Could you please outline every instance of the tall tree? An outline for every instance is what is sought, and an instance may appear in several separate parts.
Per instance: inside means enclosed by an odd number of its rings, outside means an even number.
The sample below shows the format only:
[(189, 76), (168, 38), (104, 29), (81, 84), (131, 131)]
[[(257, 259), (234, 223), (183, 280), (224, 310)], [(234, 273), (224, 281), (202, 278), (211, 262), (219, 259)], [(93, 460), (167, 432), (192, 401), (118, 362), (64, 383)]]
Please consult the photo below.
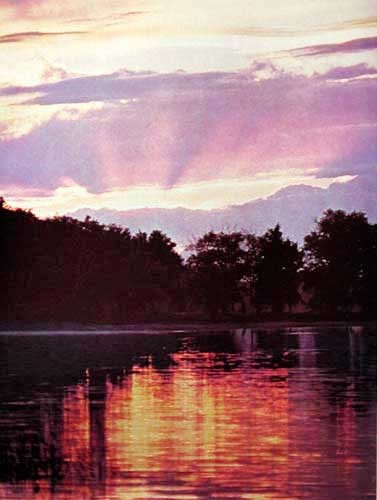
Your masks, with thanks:
[(292, 307), (298, 300), (299, 271), (302, 265), (302, 253), (298, 248), (297, 244), (288, 239), (284, 239), (279, 224), (274, 228), (269, 230), (263, 235), (249, 242), (249, 251), (252, 255), (250, 261), (254, 282), (254, 298), (258, 310), (266, 306), (270, 307), (274, 313), (282, 312), (285, 305)]
[(240, 300), (240, 281), (244, 274), (246, 254), (245, 245), (245, 235), (239, 232), (226, 233), (222, 232), (218, 233), (213, 232), (209, 232), (202, 237), (194, 244), (189, 247), (190, 251), (194, 252), (187, 261), (187, 265), (192, 277), (191, 283), (200, 301), (206, 308), (212, 317), (216, 317), (219, 312), (224, 313), (235, 302)]
[(313, 293), (313, 305), (318, 308), (330, 311), (351, 311), (356, 305), (371, 312), (374, 308), (372, 296), (375, 297), (376, 287), (377, 234), (376, 227), (370, 225), (364, 213), (354, 212), (348, 214), (341, 210), (327, 210), (322, 218), (318, 220), (316, 229), (305, 238), (306, 266), (305, 279), (307, 288), (311, 289)]

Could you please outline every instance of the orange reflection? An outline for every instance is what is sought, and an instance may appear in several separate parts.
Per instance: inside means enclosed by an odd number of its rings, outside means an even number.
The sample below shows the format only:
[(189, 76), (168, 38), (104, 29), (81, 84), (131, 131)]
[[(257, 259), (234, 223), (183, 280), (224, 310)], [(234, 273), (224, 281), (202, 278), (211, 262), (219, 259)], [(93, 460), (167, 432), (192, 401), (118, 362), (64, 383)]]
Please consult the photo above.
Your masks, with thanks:
[(146, 366), (133, 366), (133, 372), (110, 379), (107, 370), (92, 371), (85, 381), (62, 393), (59, 400), (42, 399), (39, 404), (42, 434), (41, 458), (49, 463), (50, 473), (54, 472), (52, 463), (61, 457), (62, 462), (55, 466), (55, 481), (43, 476), (22, 484), (0, 484), (0, 498), (31, 498), (36, 492), (41, 500), (87, 498), (131, 500), (195, 500), (212, 498), (214, 493), (222, 499), (277, 500), (294, 500), (310, 498), (325, 498), (317, 493), (336, 481), (337, 494), (350, 497), (360, 490), (360, 480), (364, 481), (363, 491), (369, 494), (370, 468), (363, 474), (361, 469), (370, 453), (370, 445), (359, 438), (360, 425), (370, 425), (371, 420), (362, 420), (353, 406), (358, 390), (351, 384), (344, 392), (340, 403), (332, 398), (326, 383), (336, 392), (336, 379), (325, 379), (319, 369), (313, 366), (310, 341), (305, 340), (308, 351), (300, 359), (301, 369), (256, 367), (249, 355), (188, 352), (171, 355), (169, 362), (149, 356)]
[(78, 385), (75, 391), (71, 391), (64, 397), (64, 421), (62, 437), (62, 450), (65, 461), (70, 465), (66, 467), (67, 481), (74, 483), (79, 483), (85, 480), (85, 472), (83, 469), (89, 461), (89, 435), (90, 431), (89, 424), (88, 389), (87, 385)]
[[(189, 369), (190, 360), (187, 354), (173, 357), (181, 368), (162, 373), (152, 367), (148, 367), (134, 374), (120, 386), (114, 387), (106, 405), (107, 461), (111, 464), (114, 479), (123, 471), (127, 471), (131, 477), (146, 473), (145, 484), (128, 485), (128, 495), (144, 495), (143, 498), (157, 498), (155, 489), (148, 482), (148, 477), (164, 474), (184, 482), (187, 494), (213, 485), (217, 476), (221, 475), (221, 484), (225, 495), (236, 490), (246, 494), (250, 491), (250, 468), (258, 469), (260, 477), (258, 486), (261, 490), (267, 482), (272, 490), (279, 491), (282, 482), (287, 481), (288, 431), (288, 383), (270, 384), (270, 372), (256, 373), (251, 377), (240, 371), (234, 371), (216, 376), (210, 370), (214, 355), (202, 355), (203, 368), (198, 375)], [(286, 377), (287, 373), (284, 368), (273, 372), (274, 376)], [(165, 488), (159, 485), (162, 494)], [(183, 498), (181, 491), (178, 498)]]

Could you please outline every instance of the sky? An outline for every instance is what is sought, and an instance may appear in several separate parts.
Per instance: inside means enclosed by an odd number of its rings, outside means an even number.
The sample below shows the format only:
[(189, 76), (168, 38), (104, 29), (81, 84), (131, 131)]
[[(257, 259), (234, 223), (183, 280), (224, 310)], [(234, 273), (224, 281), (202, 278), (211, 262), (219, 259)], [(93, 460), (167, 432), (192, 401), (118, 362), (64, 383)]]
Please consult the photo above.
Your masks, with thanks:
[(282, 188), (299, 184), (326, 188), (334, 183), (347, 183), (358, 177), (375, 178), (377, 161), (377, 4), (368, 0), (239, 0), (231, 2), (223, 0), (67, 0), (63, 2), (48, 0), (0, 0), (0, 192), (10, 205), (32, 210), (42, 217), (69, 212), (85, 207), (120, 209), (155, 207), (220, 208), (269, 196)]

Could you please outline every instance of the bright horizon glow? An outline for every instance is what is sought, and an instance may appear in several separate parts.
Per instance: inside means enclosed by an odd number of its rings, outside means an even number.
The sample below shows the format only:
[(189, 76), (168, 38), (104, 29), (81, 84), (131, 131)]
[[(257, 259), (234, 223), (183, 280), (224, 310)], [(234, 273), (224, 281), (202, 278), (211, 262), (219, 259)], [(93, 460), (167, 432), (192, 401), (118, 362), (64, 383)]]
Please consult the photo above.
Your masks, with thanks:
[(344, 183), (352, 180), (355, 176), (342, 176), (334, 178), (317, 179), (313, 176), (297, 175), (289, 177), (280, 172), (266, 177), (260, 175), (250, 179), (220, 179), (212, 181), (187, 184), (168, 189), (150, 185), (138, 186), (126, 189), (98, 194), (89, 193), (85, 187), (67, 182), (65, 186), (59, 187), (52, 193), (46, 196), (35, 196), (31, 195), (24, 197), (15, 195), (7, 198), (7, 202), (11, 206), (32, 210), (35, 215), (42, 217), (49, 217), (73, 212), (83, 207), (91, 209), (113, 209), (121, 211), (148, 208), (186, 208), (196, 210), (203, 210), (222, 209), (232, 205), (236, 205), (273, 195), (279, 190), (290, 185), (303, 184), (315, 187), (325, 188), (335, 183)]

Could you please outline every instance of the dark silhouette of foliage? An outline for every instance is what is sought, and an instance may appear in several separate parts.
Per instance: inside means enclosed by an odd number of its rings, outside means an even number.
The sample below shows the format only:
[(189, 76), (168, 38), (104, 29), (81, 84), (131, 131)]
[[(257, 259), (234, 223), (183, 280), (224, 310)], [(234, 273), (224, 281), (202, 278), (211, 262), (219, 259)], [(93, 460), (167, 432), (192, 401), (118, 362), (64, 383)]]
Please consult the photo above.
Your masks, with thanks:
[(305, 276), (306, 287), (313, 291), (313, 306), (322, 310), (349, 312), (358, 307), (371, 314), (376, 314), (377, 252), (377, 230), (375, 225), (370, 225), (365, 214), (357, 212), (348, 214), (340, 210), (327, 210), (317, 224), (317, 228), (305, 238), (306, 265)]
[(0, 321), (45, 323), (50, 321), (116, 323), (135, 319), (143, 320), (182, 311), (198, 310), (214, 318), (234, 311), (234, 304), (239, 303), (246, 312), (246, 297), (251, 298), (251, 304), (258, 311), (280, 314), (286, 307), (290, 308), (300, 300), (299, 288), (302, 282), (310, 293), (313, 311), (332, 313), (359, 310), (371, 317), (377, 315), (377, 225), (370, 224), (363, 213), (327, 210), (318, 222), (316, 229), (305, 238), (304, 250), (300, 250), (297, 244), (283, 237), (279, 225), (260, 236), (238, 232), (209, 232), (188, 248), (191, 254), (185, 265), (175, 249), (176, 245), (163, 232), (156, 230), (149, 235), (142, 232), (132, 235), (129, 230), (113, 224), (104, 225), (88, 217), (83, 221), (64, 216), (40, 220), (32, 212), (8, 207), (4, 199), (0, 196)]
[(191, 284), (199, 300), (205, 307), (212, 317), (216, 317), (219, 312), (224, 313), (235, 302), (240, 300), (240, 282), (245, 272), (246, 250), (241, 247), (245, 244), (246, 236), (239, 232), (227, 233), (222, 232), (220, 233), (208, 232), (194, 244), (189, 247), (190, 251), (194, 252), (187, 262), (191, 277)]
[(10, 210), (3, 201), (0, 211), (1, 254), (0, 265), (0, 275), (2, 286), (0, 309), (2, 319), (14, 321), (88, 321), (117, 322), (131, 319), (135, 316), (156, 313), (175, 302), (183, 267), (181, 258), (175, 251), (175, 244), (161, 232), (155, 231), (150, 236), (140, 233), (132, 236), (128, 230), (114, 225), (103, 225), (87, 217), (84, 222), (68, 217), (57, 217), (41, 221), (31, 213), (20, 210)]
[(249, 251), (251, 255), (250, 261), (255, 303), (258, 310), (260, 310), (267, 306), (275, 313), (281, 313), (287, 304), (290, 308), (299, 300), (298, 290), (299, 282), (299, 271), (302, 266), (302, 253), (298, 248), (297, 244), (292, 242), (288, 239), (283, 239), (282, 233), (278, 224), (274, 229), (270, 229), (262, 236), (249, 241)]

